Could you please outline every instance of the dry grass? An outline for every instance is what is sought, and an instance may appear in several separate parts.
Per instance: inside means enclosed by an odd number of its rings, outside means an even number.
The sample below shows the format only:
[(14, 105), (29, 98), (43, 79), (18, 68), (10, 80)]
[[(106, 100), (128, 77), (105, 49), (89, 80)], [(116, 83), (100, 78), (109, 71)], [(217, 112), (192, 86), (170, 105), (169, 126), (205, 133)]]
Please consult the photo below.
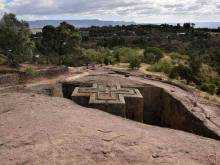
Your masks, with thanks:
[(208, 100), (206, 101), (211, 102), (215, 104), (220, 106), (220, 97), (216, 95), (211, 95), (205, 92), (199, 90), (195, 90), (197, 91), (197, 95), (205, 100)]
[(163, 79), (168, 79), (168, 78), (165, 73), (160, 72), (156, 72), (148, 71), (148, 70), (151, 65), (143, 63), (142, 63), (140, 68), (138, 69), (143, 73), (149, 75), (156, 76), (157, 77), (161, 77)]

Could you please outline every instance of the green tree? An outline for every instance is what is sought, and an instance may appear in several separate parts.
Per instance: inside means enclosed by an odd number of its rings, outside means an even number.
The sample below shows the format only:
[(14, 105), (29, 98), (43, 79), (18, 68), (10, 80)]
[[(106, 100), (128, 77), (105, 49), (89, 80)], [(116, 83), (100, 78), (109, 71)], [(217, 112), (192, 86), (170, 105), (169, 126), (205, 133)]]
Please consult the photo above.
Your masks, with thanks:
[(45, 26), (42, 31), (42, 37), (41, 41), (40, 52), (46, 57), (48, 62), (51, 61), (49, 62), (55, 63), (61, 65), (78, 65), (80, 60), (83, 58), (80, 46), (81, 37), (79, 31), (73, 26), (65, 22), (63, 22), (57, 27), (49, 26)]
[(181, 78), (182, 79), (187, 80), (187, 82), (193, 81), (194, 80), (192, 72), (190, 68), (181, 64), (180, 65), (173, 67), (169, 74), (169, 77), (173, 79)]
[(8, 58), (8, 61), (11, 66), (18, 66), (18, 63), (26, 61), (32, 59), (33, 52), (34, 46), (34, 42), (32, 42), (30, 36), (31, 34), (27, 23), (23, 21), (19, 21), (14, 14), (6, 14), (5, 13), (0, 21), (0, 49), (4, 55)]
[(145, 59), (144, 59), (146, 63), (153, 64), (157, 62), (162, 58), (163, 58), (163, 51), (161, 49), (154, 47), (148, 47), (145, 49), (144, 56)]
[(51, 56), (56, 54), (55, 50), (56, 38), (56, 28), (50, 25), (46, 26), (42, 29), (42, 37), (41, 46), (40, 48), (42, 53), (47, 59), (47, 63), (49, 63), (50, 59), (51, 58), (53, 57)]
[(97, 51), (94, 49), (84, 49), (83, 51), (89, 62), (99, 63), (100, 64), (104, 63), (104, 57), (102, 53), (98, 51)]
[(143, 51), (142, 53), (141, 49), (136, 48), (122, 47), (123, 48), (118, 48), (114, 50), (114, 56), (117, 61), (123, 63), (129, 63), (129, 58), (132, 56), (138, 56), (141, 62), (143, 58)]
[(131, 69), (135, 69), (140, 67), (141, 61), (139, 56), (135, 54), (133, 56), (132, 54), (129, 58), (129, 66)]
[(56, 38), (55, 51), (57, 52), (59, 59), (59, 63), (60, 65), (64, 64), (63, 62), (65, 61), (65, 57), (71, 54), (74, 54), (75, 52), (75, 55), (79, 53), (80, 34), (78, 30), (73, 26), (65, 22), (62, 22), (56, 29)]

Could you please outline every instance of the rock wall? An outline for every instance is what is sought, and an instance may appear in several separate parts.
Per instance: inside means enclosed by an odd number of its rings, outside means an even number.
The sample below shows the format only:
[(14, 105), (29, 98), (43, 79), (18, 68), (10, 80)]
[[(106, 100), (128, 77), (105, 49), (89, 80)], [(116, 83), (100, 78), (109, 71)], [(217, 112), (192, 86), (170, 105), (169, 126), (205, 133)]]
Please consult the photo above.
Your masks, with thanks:
[(200, 135), (207, 137), (216, 139), (220, 139), (220, 138), (215, 132), (211, 130), (205, 125), (205, 121), (194, 115), (193, 112), (192, 112), (184, 106), (182, 102), (176, 99), (170, 94), (164, 91), (162, 93), (162, 99), (161, 124), (174, 129), (178, 129), (181, 130)]
[(156, 125), (164, 127), (169, 127), (169, 128), (181, 130), (196, 134), (207, 137), (216, 139), (220, 139), (220, 138), (215, 132), (211, 130), (205, 125), (205, 121), (204, 121), (200, 119), (188, 109), (185, 107), (181, 101), (175, 98), (170, 94), (164, 90), (158, 87), (150, 86), (146, 86), (140, 90), (144, 98), (144, 123), (149, 124)]
[(143, 113), (144, 118), (143, 119), (144, 123), (149, 124), (157, 125), (162, 126), (163, 126), (161, 122), (161, 118), (162, 104), (162, 96), (161, 94), (163, 90), (160, 88), (152, 86), (148, 85), (150, 86), (140, 87), (139, 88), (139, 89), (141, 93), (144, 98), (144, 115)]
[(143, 122), (143, 109), (144, 105), (143, 102), (144, 104), (143, 98), (139, 98), (125, 97), (126, 109), (125, 107), (126, 111), (126, 118), (136, 121), (141, 122)]

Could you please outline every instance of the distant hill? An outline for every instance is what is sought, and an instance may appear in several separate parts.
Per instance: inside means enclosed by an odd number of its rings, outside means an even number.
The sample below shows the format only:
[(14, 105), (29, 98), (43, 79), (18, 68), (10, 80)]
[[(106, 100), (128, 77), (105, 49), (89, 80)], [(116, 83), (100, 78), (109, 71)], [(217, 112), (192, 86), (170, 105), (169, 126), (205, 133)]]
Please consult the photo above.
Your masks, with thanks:
[(205, 28), (216, 29), (220, 27), (220, 22), (197, 22), (195, 24), (197, 29), (198, 28)]
[[(120, 25), (125, 25), (138, 24), (134, 22), (116, 21), (104, 21), (96, 19), (92, 19), (90, 20), (44, 20), (28, 21), (30, 28), (35, 29), (40, 29), (47, 25), (49, 25), (58, 26), (61, 22), (65, 21), (79, 28), (85, 27), (98, 26), (108, 26), (113, 25), (111, 26)], [(195, 27), (198, 28), (206, 28), (217, 29), (219, 26), (220, 28), (220, 22), (195, 22)], [(171, 25), (175, 25), (178, 23), (167, 23)], [(159, 25), (163, 23), (152, 23)], [(147, 22), (146, 24), (148, 24)]]
[[(65, 20), (67, 22), (79, 28), (83, 27), (98, 26), (106, 26), (113, 25), (111, 26), (120, 25), (126, 25), (137, 24), (134, 22), (116, 21), (104, 21), (96, 19), (92, 19), (94, 20)], [(38, 20), (34, 21), (28, 21), (30, 28), (42, 28), (47, 25), (49, 25), (58, 26), (61, 22), (65, 21), (63, 20)]]

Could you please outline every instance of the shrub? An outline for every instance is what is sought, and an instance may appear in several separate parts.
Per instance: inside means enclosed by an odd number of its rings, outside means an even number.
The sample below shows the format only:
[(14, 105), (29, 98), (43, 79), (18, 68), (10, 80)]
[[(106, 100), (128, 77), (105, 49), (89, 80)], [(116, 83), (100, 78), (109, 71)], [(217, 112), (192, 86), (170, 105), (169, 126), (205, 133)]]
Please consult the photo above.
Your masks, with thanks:
[(188, 60), (188, 56), (180, 54), (176, 52), (172, 52), (171, 54), (170, 52), (170, 57), (174, 60)]
[(169, 55), (172, 60), (173, 64), (184, 64), (188, 62), (188, 56), (184, 55), (174, 52), (170, 53)]
[(212, 84), (216, 86), (215, 94), (220, 95), (220, 78), (218, 75), (217, 77), (213, 78), (206, 82), (206, 84)]
[(114, 64), (116, 60), (115, 59), (111, 50), (110, 49), (101, 47), (101, 48), (98, 49), (98, 50), (102, 55), (103, 60), (102, 60), (105, 65)]
[(201, 89), (201, 90), (213, 95), (216, 93), (217, 89), (216, 85), (211, 83), (202, 83), (199, 88)]
[(146, 59), (144, 59), (146, 63), (153, 64), (159, 61), (163, 56), (163, 51), (161, 49), (154, 47), (147, 47), (144, 52), (144, 58)]
[(84, 49), (83, 52), (87, 58), (88, 58), (89, 62), (93, 62), (102, 64), (104, 61), (104, 57), (102, 53), (98, 51), (97, 51), (94, 49)]
[(139, 58), (139, 56), (135, 55), (131, 56), (129, 58), (129, 68), (133, 69), (141, 67), (140, 66), (141, 62)]
[(34, 71), (32, 67), (28, 67), (25, 69), (25, 73), (30, 76), (35, 77), (39, 76), (38, 72)]
[(174, 79), (179, 78), (187, 80), (188, 82), (193, 80), (193, 75), (191, 69), (189, 67), (182, 65), (177, 65), (179, 66), (175, 66), (174, 69), (173, 67), (169, 75), (170, 78)]
[(216, 73), (215, 71), (212, 67), (206, 64), (202, 64), (199, 71), (200, 71), (199, 76), (201, 77), (202, 81), (206, 82), (209, 81), (215, 81), (214, 83), (216, 84), (217, 83), (216, 78), (218, 75), (217, 71)]
[(152, 65), (149, 69), (150, 71), (159, 72), (163, 72), (167, 74), (169, 74), (174, 66), (173, 65), (170, 61), (166, 60), (160, 60), (160, 61)]
[(7, 61), (5, 57), (4, 56), (0, 54), (0, 65), (8, 64), (7, 63)]
[(114, 50), (114, 58), (119, 62), (124, 63), (128, 63), (129, 61), (130, 56), (139, 56), (140, 61), (142, 61), (143, 57), (143, 53), (141, 49), (135, 48), (121, 47), (123, 48), (118, 48)]
[(0, 57), (0, 65), (3, 65), (7, 63), (7, 60), (4, 59)]

